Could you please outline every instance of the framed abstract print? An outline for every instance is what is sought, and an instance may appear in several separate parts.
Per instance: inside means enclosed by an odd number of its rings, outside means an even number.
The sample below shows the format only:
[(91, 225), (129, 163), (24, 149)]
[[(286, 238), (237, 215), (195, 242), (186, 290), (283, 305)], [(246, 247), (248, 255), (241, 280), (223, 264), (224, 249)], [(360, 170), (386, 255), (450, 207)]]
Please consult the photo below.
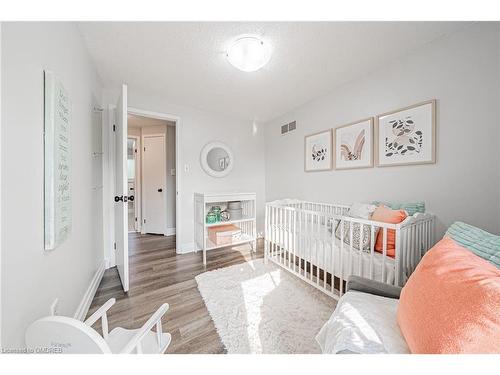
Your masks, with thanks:
[(376, 127), (376, 137), (375, 142), (377, 146), (376, 154), (377, 166), (390, 166), (435, 163), (436, 145), (436, 99), (424, 102), (377, 116)]
[(334, 169), (348, 169), (373, 167), (373, 118), (369, 118), (348, 124), (334, 129)]
[(304, 166), (306, 172), (330, 170), (332, 169), (332, 134), (331, 130), (320, 132), (305, 137), (305, 157)]

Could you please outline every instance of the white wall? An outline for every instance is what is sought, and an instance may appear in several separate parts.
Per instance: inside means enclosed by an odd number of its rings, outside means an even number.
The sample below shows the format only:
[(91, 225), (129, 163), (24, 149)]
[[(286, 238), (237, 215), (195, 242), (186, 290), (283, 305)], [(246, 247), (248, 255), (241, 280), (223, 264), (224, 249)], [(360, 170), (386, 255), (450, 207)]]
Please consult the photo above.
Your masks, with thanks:
[(128, 127), (128, 133), (129, 137), (131, 135), (140, 137), (141, 135), (141, 129), (137, 127)]
[[(100, 83), (75, 25), (67, 23), (4, 23), (2, 33), (2, 142), (1, 146), (2, 158), (2, 250), (1, 279), (2, 295), (2, 343), (4, 347), (24, 347), (24, 333), (27, 326), (36, 319), (49, 314), (49, 307), (55, 298), (59, 298), (59, 314), (73, 316), (93, 276), (103, 259), (101, 213), (96, 212), (96, 204), (102, 192), (91, 190), (99, 174), (92, 152), (100, 135), (95, 133), (97, 125), (92, 111), (94, 96), (100, 99)], [(44, 252), (44, 202), (43, 198), (44, 168), (43, 130), (44, 126), (43, 69), (51, 69), (63, 80), (72, 102), (72, 193), (73, 227), (71, 235), (60, 247), (50, 252)]]
[[(429, 211), (437, 214), (439, 236), (454, 220), (462, 220), (496, 233), (500, 232), (499, 191), (500, 172), (499, 131), (499, 81), (498, 30), (494, 23), (474, 25), (462, 31), (428, 45), (412, 54), (381, 69), (336, 89), (326, 96), (317, 99), (285, 115), (266, 124), (266, 199), (270, 200), (287, 197), (294, 197), (318, 201), (348, 203), (358, 201), (384, 200), (403, 201), (425, 200)], [(307, 173), (303, 171), (303, 144), (305, 135), (433, 98), (438, 99), (437, 142), (437, 164)], [(298, 131), (286, 136), (280, 136), (280, 125), (297, 120)]]
[[(257, 193), (258, 217), (261, 231), (263, 228), (263, 216), (265, 196), (264, 172), (265, 168), (264, 155), (264, 140), (262, 130), (253, 122), (170, 103), (168, 99), (157, 95), (150, 95), (140, 92), (129, 86), (128, 105), (133, 108), (179, 116), (181, 120), (176, 129), (180, 137), (180, 142), (177, 152), (177, 156), (181, 167), (176, 176), (180, 180), (179, 202), (177, 206), (180, 216), (180, 221), (177, 225), (178, 252), (192, 251), (194, 247), (194, 217), (193, 198), (194, 192), (201, 191), (248, 191)], [(209, 176), (202, 170), (199, 159), (201, 150), (205, 144), (215, 140), (222, 141), (232, 148), (235, 159), (234, 168), (229, 176), (222, 178), (214, 178)], [(113, 90), (104, 92), (103, 101), (112, 104), (116, 102), (117, 92)]]

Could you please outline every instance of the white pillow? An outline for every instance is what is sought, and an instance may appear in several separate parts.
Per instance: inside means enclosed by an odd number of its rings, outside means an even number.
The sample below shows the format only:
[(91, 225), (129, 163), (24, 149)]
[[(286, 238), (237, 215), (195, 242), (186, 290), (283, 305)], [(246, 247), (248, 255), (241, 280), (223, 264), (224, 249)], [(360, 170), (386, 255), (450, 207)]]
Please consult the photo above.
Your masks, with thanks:
[(362, 354), (372, 354), (377, 353), (406, 354), (410, 352), (397, 323), (397, 309), (399, 300), (355, 291), (349, 291), (341, 297), (334, 312), (329, 320), (322, 328), (316, 337), (316, 339), (324, 354), (336, 354), (345, 351)]
[(366, 219), (369, 220), (377, 207), (376, 205), (371, 204), (357, 203), (353, 203), (350, 208), (349, 211), (349, 216), (356, 218)]

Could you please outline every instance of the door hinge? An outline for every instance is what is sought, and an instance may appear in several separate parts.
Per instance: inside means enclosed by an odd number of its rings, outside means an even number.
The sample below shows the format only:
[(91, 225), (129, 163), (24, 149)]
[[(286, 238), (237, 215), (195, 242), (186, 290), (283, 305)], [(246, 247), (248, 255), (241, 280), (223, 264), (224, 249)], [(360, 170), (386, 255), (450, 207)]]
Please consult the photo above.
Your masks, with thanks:
[(135, 219), (135, 222), (137, 222), (137, 216)]
[(114, 133), (116, 130), (116, 126), (117, 125), (113, 124), (113, 129)]
[(116, 250), (117, 246), (116, 247), (116, 242), (114, 242), (114, 250)]
[(145, 153), (146, 149), (144, 146), (144, 151)]
[(143, 219), (143, 223), (145, 224), (146, 223), (146, 219)]

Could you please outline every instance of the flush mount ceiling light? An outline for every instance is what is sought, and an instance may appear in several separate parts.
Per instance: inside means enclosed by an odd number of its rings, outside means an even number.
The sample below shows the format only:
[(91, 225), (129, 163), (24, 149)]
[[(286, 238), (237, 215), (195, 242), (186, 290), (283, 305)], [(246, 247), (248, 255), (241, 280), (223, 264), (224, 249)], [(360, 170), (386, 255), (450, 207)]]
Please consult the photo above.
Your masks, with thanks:
[(267, 64), (271, 56), (271, 49), (269, 45), (256, 37), (243, 37), (238, 39), (231, 45), (227, 51), (227, 60), (235, 67), (246, 72), (253, 72), (258, 70)]

